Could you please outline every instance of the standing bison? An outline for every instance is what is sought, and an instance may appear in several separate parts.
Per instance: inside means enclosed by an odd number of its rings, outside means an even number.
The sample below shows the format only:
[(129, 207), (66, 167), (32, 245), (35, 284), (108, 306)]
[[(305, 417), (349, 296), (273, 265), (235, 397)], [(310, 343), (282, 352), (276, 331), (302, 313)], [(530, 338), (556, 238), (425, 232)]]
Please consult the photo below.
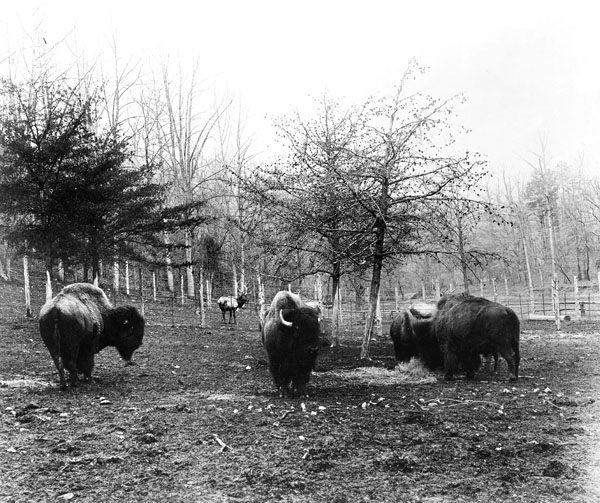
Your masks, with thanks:
[(481, 362), (480, 355), (501, 355), (507, 362), (511, 380), (517, 380), (520, 360), (519, 342), (520, 338), (520, 322), (514, 310), (483, 298), (463, 295), (440, 299), (434, 321), (434, 330), (444, 357), (444, 370), (446, 379), (452, 379), (459, 365), (464, 369), (468, 379), (472, 379)]
[(426, 366), (432, 370), (443, 368), (447, 379), (452, 379), (459, 367), (466, 372), (467, 378), (472, 379), (481, 362), (481, 355), (494, 355), (496, 371), (498, 354), (502, 355), (508, 364), (511, 380), (518, 379), (520, 325), (518, 317), (511, 309), (486, 299), (465, 294), (443, 296), (436, 304), (423, 304), (411, 307), (394, 320), (390, 332), (398, 362), (407, 361), (414, 356), (421, 358)]
[(264, 318), (262, 333), (262, 340), (268, 356), (270, 371), (280, 396), (295, 394), (306, 396), (306, 388), (318, 354), (319, 348), (320, 325), (318, 316), (314, 308), (307, 306), (298, 295), (285, 291), (281, 291), (275, 295), (270, 307)]
[(113, 307), (104, 292), (99, 288), (87, 283), (75, 283), (64, 288), (54, 298), (46, 302), (40, 311), (39, 322), (41, 336), (58, 370), (61, 386), (66, 387), (64, 369), (68, 369), (71, 386), (76, 386), (78, 379), (78, 373), (82, 373), (85, 379), (89, 381), (94, 365), (94, 355), (107, 346), (114, 346), (125, 361), (130, 363), (134, 351), (141, 346), (144, 333), (144, 318), (134, 306)]

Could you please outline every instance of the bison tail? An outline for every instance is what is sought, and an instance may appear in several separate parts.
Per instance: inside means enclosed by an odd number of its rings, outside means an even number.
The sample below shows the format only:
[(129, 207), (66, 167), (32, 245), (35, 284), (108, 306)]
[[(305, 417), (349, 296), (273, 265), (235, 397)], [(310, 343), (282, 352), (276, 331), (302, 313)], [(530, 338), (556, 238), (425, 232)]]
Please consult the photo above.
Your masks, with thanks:
[(62, 361), (61, 340), (61, 336), (59, 326), (59, 322), (60, 312), (57, 310), (55, 310), (54, 323), (54, 345), (56, 353), (55, 362), (59, 375), (61, 386), (66, 386), (63, 359)]

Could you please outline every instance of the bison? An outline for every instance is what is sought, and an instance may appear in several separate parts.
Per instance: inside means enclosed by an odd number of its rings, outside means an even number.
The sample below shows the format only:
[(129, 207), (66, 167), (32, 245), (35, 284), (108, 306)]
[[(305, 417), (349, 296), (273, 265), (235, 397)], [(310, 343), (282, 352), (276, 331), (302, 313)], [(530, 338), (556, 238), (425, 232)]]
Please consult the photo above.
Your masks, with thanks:
[(404, 311), (394, 319), (390, 328), (390, 334), (394, 347), (396, 358), (399, 363), (410, 361), (411, 358), (416, 357), (420, 358), (429, 369), (438, 369), (443, 367), (443, 358), (439, 344), (436, 338), (433, 328), (433, 310), (422, 306), (419, 311), (412, 307)]
[(307, 306), (298, 295), (285, 291), (281, 291), (276, 294), (264, 319), (262, 334), (262, 340), (268, 356), (269, 368), (280, 397), (297, 394), (306, 397), (306, 387), (315, 364), (319, 349), (320, 324), (318, 316), (314, 308)]
[(107, 346), (114, 346), (125, 361), (130, 363), (134, 351), (141, 346), (144, 333), (145, 320), (135, 306), (113, 307), (104, 292), (98, 287), (85, 283), (75, 283), (64, 288), (53, 298), (45, 303), (40, 312), (39, 323), (41, 336), (58, 370), (61, 387), (66, 388), (64, 368), (68, 369), (71, 386), (76, 386), (78, 379), (78, 373), (82, 373), (86, 380), (90, 380), (94, 364), (94, 355)]
[(217, 303), (222, 313), (223, 321), (225, 324), (225, 313), (229, 311), (229, 323), (231, 324), (232, 315), (233, 317), (234, 323), (237, 324), (236, 315), (236, 310), (244, 305), (248, 300), (248, 299), (244, 292), (237, 297), (231, 296), (223, 296), (218, 299)]
[(465, 370), (468, 379), (472, 379), (481, 362), (480, 354), (494, 355), (497, 363), (497, 355), (500, 354), (507, 362), (511, 380), (517, 380), (520, 360), (519, 344), (520, 334), (520, 322), (515, 312), (509, 308), (481, 297), (459, 295), (440, 299), (433, 323), (435, 334), (444, 358), (444, 370), (446, 379), (452, 379), (459, 365)]
[(466, 372), (468, 378), (473, 378), (475, 371), (481, 366), (481, 355), (488, 357), (485, 367), (489, 367), (489, 360), (493, 355), (495, 362), (493, 370), (497, 371), (498, 355), (502, 355), (508, 363), (512, 380), (518, 377), (519, 351), (519, 319), (512, 310), (499, 304), (480, 297), (474, 297), (468, 294), (446, 295), (433, 304), (424, 303), (411, 306), (394, 320), (390, 332), (398, 362), (408, 361), (413, 357), (419, 357), (430, 370), (443, 369), (448, 380), (452, 378), (459, 366)]

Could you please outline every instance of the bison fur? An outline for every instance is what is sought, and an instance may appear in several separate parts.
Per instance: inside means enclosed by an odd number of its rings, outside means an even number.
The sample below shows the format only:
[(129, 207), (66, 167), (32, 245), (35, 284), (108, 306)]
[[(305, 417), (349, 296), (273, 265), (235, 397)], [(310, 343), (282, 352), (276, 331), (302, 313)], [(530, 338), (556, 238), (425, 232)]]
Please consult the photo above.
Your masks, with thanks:
[(40, 312), (39, 319), (40, 334), (58, 370), (61, 387), (66, 387), (64, 368), (68, 371), (71, 387), (78, 383), (78, 373), (82, 373), (86, 380), (90, 380), (94, 364), (94, 355), (107, 346), (114, 346), (125, 361), (130, 363), (134, 351), (141, 346), (144, 333), (145, 319), (134, 306), (113, 307), (104, 292), (99, 288), (87, 283), (76, 283), (63, 288), (59, 294), (45, 303)]
[(435, 336), (433, 329), (433, 319), (430, 317), (425, 318), (414, 315), (409, 308), (401, 313), (394, 319), (390, 328), (390, 334), (394, 347), (396, 359), (399, 363), (408, 362), (411, 358), (416, 357), (420, 359), (426, 367), (432, 370), (443, 368), (443, 359), (439, 344)]
[(281, 291), (275, 295), (270, 307), (264, 318), (262, 334), (262, 340), (268, 356), (269, 369), (280, 397), (296, 395), (307, 396), (306, 389), (311, 373), (314, 368), (319, 349), (320, 325), (318, 316), (314, 308), (306, 305), (298, 295), (285, 291)]
[(511, 380), (517, 380), (520, 360), (519, 342), (520, 334), (520, 321), (513, 310), (498, 303), (479, 297), (460, 295), (440, 299), (434, 319), (434, 331), (444, 357), (444, 370), (446, 379), (452, 379), (459, 366), (465, 371), (468, 379), (472, 379), (481, 362), (480, 355), (493, 355), (497, 361), (497, 354), (501, 355), (507, 362)]

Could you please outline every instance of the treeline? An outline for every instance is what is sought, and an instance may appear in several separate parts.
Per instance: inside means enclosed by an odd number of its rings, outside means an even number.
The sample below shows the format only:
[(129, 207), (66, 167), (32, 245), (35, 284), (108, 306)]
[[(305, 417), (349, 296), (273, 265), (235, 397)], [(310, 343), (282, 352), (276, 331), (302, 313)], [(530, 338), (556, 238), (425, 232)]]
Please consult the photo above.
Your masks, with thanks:
[[(545, 284), (549, 272), (558, 270), (567, 281), (575, 275), (587, 280), (596, 268), (596, 221), (592, 182), (567, 176), (565, 166), (552, 166), (542, 154), (533, 179), (522, 185), (509, 180), (490, 182), (486, 164), (478, 154), (459, 149), (457, 140), (463, 133), (455, 112), (463, 97), (441, 99), (418, 92), (418, 77), (422, 70), (411, 61), (397, 86), (388, 93), (367, 99), (363, 103), (346, 105), (327, 95), (317, 101), (309, 117), (296, 113), (277, 120), (279, 154), (257, 156), (233, 99), (214, 99), (218, 92), (204, 90), (200, 65), (177, 69), (165, 63), (154, 70), (117, 62), (113, 75), (104, 75), (99, 67), (85, 67), (83, 63), (66, 69), (57, 65), (54, 52), (40, 44), (21, 66), (12, 59), (0, 86), (0, 275), (8, 279), (11, 259), (21, 254), (43, 261), (51, 277), (76, 268), (90, 282), (103, 267), (134, 262), (148, 269), (166, 268), (170, 290), (177, 288), (172, 271), (180, 271), (188, 297), (196, 296), (199, 277), (209, 290), (215, 277), (230, 276), (232, 294), (266, 278), (285, 284), (322, 275), (334, 306), (340, 284), (369, 299), (362, 353), (367, 357), (381, 286), (399, 292), (465, 290), (481, 281), (500, 278), (532, 287)], [(555, 267), (550, 269), (548, 240), (555, 237)]]

